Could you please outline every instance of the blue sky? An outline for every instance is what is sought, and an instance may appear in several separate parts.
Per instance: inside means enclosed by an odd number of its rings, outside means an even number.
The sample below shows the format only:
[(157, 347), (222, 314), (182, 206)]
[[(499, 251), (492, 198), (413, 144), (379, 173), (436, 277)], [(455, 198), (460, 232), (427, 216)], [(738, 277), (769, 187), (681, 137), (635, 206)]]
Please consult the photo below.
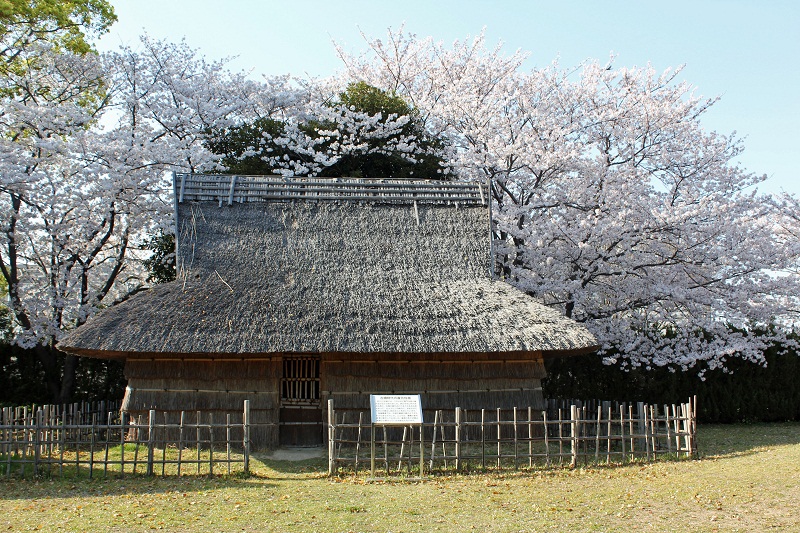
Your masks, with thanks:
[(154, 37), (185, 41), (213, 60), (236, 55), (231, 68), (252, 70), (254, 76), (284, 74), (326, 76), (341, 68), (331, 41), (342, 43), (348, 51), (357, 52), (366, 48), (360, 32), (378, 38), (404, 23), (407, 31), (447, 42), (475, 35), (485, 28), (488, 46), (501, 41), (509, 52), (518, 49), (532, 52), (527, 67), (543, 66), (558, 58), (562, 66), (573, 66), (588, 58), (605, 62), (613, 51), (617, 56), (615, 66), (642, 66), (649, 62), (658, 70), (685, 64), (681, 77), (696, 86), (698, 96), (723, 96), (702, 121), (707, 129), (729, 134), (735, 130), (745, 141), (746, 151), (739, 160), (747, 170), (770, 177), (761, 190), (772, 192), (783, 190), (800, 195), (800, 125), (800, 2), (793, 0), (600, 1), (400, 0), (385, 2), (378, 0), (261, 0), (111, 0), (120, 19), (98, 44), (101, 49), (117, 48), (121, 43), (134, 45), (144, 31)]

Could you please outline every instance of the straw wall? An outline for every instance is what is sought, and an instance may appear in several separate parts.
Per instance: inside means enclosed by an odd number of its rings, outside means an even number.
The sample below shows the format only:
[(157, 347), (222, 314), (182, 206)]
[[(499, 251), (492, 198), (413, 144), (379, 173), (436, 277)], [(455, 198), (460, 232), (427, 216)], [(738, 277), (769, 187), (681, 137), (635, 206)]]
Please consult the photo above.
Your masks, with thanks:
[(244, 359), (159, 359), (131, 358), (126, 361), (125, 373), (128, 383), (122, 409), (133, 417), (146, 416), (150, 409), (164, 411), (169, 423), (178, 423), (181, 411), (186, 411), (187, 422), (195, 423), (193, 416), (196, 411), (203, 411), (204, 416), (214, 416), (218, 422), (224, 421), (227, 413), (232, 413), (235, 421), (240, 422), (243, 399), (251, 400), (251, 439), (254, 449), (276, 447), (278, 440), (278, 421), (280, 401), (279, 387), (281, 370), (280, 358)]
[[(516, 406), (530, 406), (538, 413), (545, 408), (540, 382), (545, 375), (543, 360), (536, 354), (504, 354), (514, 359), (489, 359), (497, 354), (439, 354), (432, 358), (427, 354), (387, 354), (366, 356), (362, 354), (322, 354), (320, 371), (320, 421), (328, 399), (333, 398), (338, 412), (343, 413), (369, 410), (369, 394), (421, 394), (426, 417), (432, 419), (434, 411), (459, 407), (466, 410), (485, 409), (510, 409)], [(206, 359), (130, 358), (126, 363), (125, 370), (128, 386), (122, 408), (132, 416), (146, 416), (149, 409), (165, 411), (170, 423), (178, 421), (180, 411), (185, 411), (192, 423), (193, 412), (218, 413), (218, 420), (223, 421), (227, 413), (240, 413), (243, 399), (251, 399), (251, 440), (255, 448), (272, 448), (279, 444), (281, 357), (265, 357), (258, 359)]]
[(337, 357), (322, 358), (322, 403), (333, 397), (337, 412), (369, 410), (369, 394), (421, 394), (423, 409), (432, 414), (436, 410), (460, 407), (464, 409), (503, 408), (525, 405), (540, 410), (545, 407), (540, 382), (546, 376), (543, 360), (539, 357), (528, 354), (526, 359), (491, 360), (485, 354), (461, 354), (433, 358), (406, 354), (388, 355), (382, 358), (366, 359), (361, 353), (352, 359)]

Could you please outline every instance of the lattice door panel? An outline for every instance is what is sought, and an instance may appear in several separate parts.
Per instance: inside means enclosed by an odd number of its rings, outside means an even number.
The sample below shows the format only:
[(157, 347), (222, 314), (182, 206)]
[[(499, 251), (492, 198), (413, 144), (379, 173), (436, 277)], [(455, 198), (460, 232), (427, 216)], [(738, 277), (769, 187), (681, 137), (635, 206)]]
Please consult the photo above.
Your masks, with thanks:
[(318, 404), (320, 396), (320, 361), (318, 357), (299, 357), (297, 358), (287, 358), (283, 360), (283, 376), (281, 386), (281, 398), (283, 404)]

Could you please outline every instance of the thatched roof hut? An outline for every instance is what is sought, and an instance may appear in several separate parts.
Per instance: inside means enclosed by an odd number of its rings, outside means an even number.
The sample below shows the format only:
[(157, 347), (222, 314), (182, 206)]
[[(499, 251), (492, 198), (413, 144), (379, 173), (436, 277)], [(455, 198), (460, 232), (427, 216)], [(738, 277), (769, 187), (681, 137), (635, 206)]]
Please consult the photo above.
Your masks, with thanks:
[[(59, 343), (60, 349), (85, 356), (124, 359), (129, 380), (126, 407), (133, 411), (155, 407), (164, 409), (237, 408), (248, 393), (260, 396), (264, 427), (299, 417), (313, 425), (305, 433), (281, 436), (284, 443), (315, 441), (325, 398), (334, 397), (338, 407), (364, 408), (370, 392), (418, 392), (426, 394), (427, 406), (504, 407), (541, 402), (542, 357), (594, 351), (596, 342), (587, 330), (491, 275), (488, 193), (484, 185), (425, 181), (390, 182), (366, 180), (176, 175), (175, 182), (179, 280), (157, 286), (98, 314)], [(273, 445), (280, 441), (277, 431), (266, 429), (262, 444)], [(301, 406), (307, 410), (301, 415), (290, 410)]]

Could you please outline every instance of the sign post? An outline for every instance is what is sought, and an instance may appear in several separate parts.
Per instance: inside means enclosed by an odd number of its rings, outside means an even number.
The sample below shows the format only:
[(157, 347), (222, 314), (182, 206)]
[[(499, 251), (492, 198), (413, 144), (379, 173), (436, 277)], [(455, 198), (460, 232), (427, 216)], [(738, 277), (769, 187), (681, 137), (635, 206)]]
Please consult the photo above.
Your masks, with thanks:
[(370, 395), (371, 423), (371, 476), (375, 478), (375, 426), (410, 426), (419, 425), (420, 431), (420, 479), (424, 474), (424, 439), (423, 416), (420, 395)]

